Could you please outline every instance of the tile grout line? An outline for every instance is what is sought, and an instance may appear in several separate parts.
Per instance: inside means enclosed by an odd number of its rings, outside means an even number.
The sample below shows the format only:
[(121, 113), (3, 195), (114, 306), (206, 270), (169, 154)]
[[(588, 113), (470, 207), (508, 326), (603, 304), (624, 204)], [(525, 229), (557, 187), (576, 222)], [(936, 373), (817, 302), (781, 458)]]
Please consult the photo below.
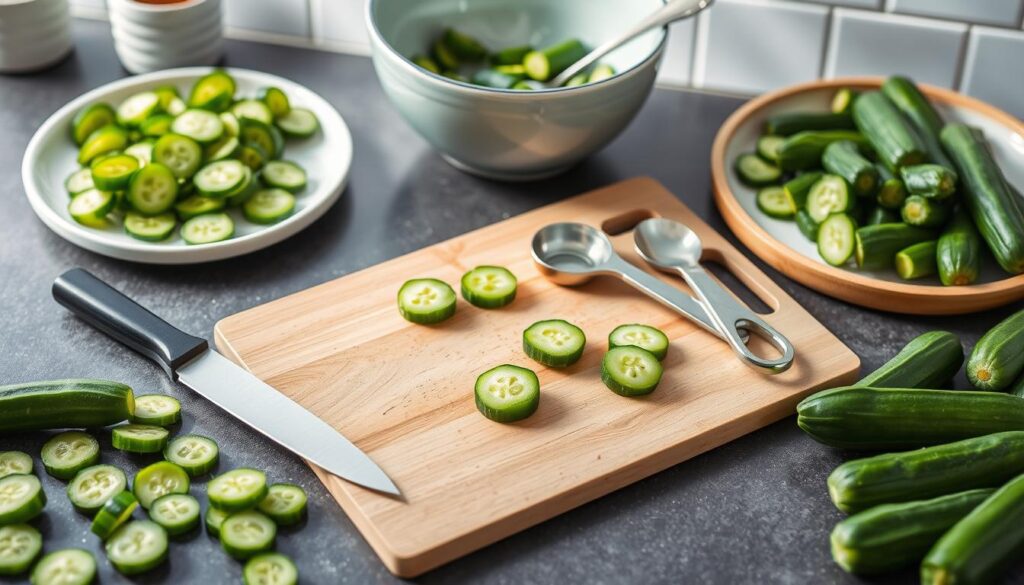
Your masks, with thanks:
[(959, 48), (958, 56), (958, 60), (954, 74), (955, 83), (953, 89), (959, 92), (963, 83), (963, 79), (966, 69), (966, 65), (967, 51), (975, 24), (969, 24), (962, 38), (961, 44)]
[(825, 24), (825, 30), (821, 53), (821, 61), (819, 69), (818, 79), (825, 79), (827, 61), (829, 56), (831, 39), (833, 32), (833, 23), (835, 16), (835, 6), (829, 5), (828, 13)]

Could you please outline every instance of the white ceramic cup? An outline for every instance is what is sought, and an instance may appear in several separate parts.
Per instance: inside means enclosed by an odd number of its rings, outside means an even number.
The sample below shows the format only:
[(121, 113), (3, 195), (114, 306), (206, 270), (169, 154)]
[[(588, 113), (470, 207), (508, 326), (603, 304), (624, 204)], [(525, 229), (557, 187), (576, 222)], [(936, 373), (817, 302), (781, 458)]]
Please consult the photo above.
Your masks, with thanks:
[(189, 0), (167, 4), (149, 4), (132, 0), (108, 0), (112, 33), (115, 41), (115, 50), (124, 67), (129, 71), (136, 74), (189, 65), (213, 65), (219, 61), (223, 53), (223, 42), (222, 5), (221, 0)]
[(69, 8), (66, 0), (0, 0), (0, 72), (26, 72), (42, 69), (59, 61), (70, 52), (72, 45)]

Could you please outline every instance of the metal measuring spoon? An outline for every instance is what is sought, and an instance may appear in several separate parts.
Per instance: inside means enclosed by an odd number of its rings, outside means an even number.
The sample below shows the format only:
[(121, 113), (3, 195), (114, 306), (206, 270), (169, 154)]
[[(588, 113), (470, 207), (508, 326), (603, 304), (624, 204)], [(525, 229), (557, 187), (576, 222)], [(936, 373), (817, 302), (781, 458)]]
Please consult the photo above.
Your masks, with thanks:
[[(785, 371), (791, 366), (794, 356), (794, 348), (788, 339), (748, 308), (737, 302), (731, 294), (707, 274), (699, 262), (702, 254), (702, 246), (699, 237), (685, 225), (669, 219), (655, 218), (645, 220), (634, 228), (634, 240), (637, 252), (649, 263), (663, 270), (680, 273), (706, 309), (712, 321), (733, 349), (747, 364), (770, 373), (779, 373)], [(742, 340), (743, 331), (760, 335), (769, 341), (783, 355), (775, 359), (768, 359), (755, 355)]]
[(614, 250), (611, 242), (603, 232), (588, 225), (577, 223), (558, 223), (544, 227), (535, 234), (532, 241), (532, 254), (535, 262), (543, 275), (557, 284), (568, 286), (580, 285), (599, 275), (608, 275), (617, 277), (719, 337), (724, 337), (716, 328), (704, 307), (686, 293), (663, 282), (624, 260)]

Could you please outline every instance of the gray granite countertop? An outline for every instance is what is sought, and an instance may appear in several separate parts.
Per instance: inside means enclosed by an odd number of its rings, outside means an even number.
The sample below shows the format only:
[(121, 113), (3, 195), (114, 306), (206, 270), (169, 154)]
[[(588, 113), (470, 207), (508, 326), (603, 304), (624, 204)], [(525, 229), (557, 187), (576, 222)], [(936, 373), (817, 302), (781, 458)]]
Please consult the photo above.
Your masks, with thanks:
[[(225, 316), (583, 191), (637, 175), (649, 175), (663, 183), (720, 232), (729, 233), (710, 200), (709, 148), (718, 127), (742, 99), (657, 89), (633, 124), (610, 146), (561, 177), (534, 184), (501, 184), (466, 176), (447, 165), (399, 117), (383, 95), (367, 58), (234, 41), (228, 42), (226, 64), (283, 75), (311, 88), (336, 106), (354, 133), (355, 157), (350, 183), (340, 202), (308, 229), (281, 244), (244, 257), (201, 266), (157, 267), (112, 260), (75, 247), (52, 233), (35, 217), (23, 193), (20, 172), (22, 154), (32, 134), (53, 111), (85, 91), (127, 75), (117, 61), (106, 24), (75, 21), (76, 52), (59, 66), (40, 74), (0, 77), (0, 191), (4, 218), (0, 233), (0, 382), (69, 377), (99, 377), (125, 381), (140, 391), (164, 392), (180, 398), (186, 413), (182, 431), (213, 436), (223, 448), (223, 468), (244, 465), (268, 469), (273, 479), (300, 483), (311, 495), (309, 521), (300, 529), (279, 536), (278, 549), (296, 559), (304, 583), (392, 583), (394, 579), (306, 466), (183, 387), (170, 383), (159, 368), (70, 316), (49, 297), (52, 279), (71, 266), (85, 267), (186, 331), (210, 337), (214, 323)], [(830, 560), (827, 535), (840, 516), (828, 500), (824, 478), (844, 457), (805, 438), (790, 418), (544, 523), (417, 578), (422, 583), (522, 584), (527, 583), (856, 583)], [(911, 337), (933, 327), (953, 330), (969, 344), (1011, 309), (953, 318), (908, 317), (866, 310), (826, 298), (757, 263), (862, 358), (865, 370), (879, 366)], [(202, 532), (171, 547), (170, 563), (132, 583), (239, 583), (241, 569)], [(80, 545), (97, 553), (103, 583), (129, 582), (108, 565), (85, 517), (74, 512), (62, 494), (63, 484), (42, 474), (51, 501), (39, 523), (49, 549)], [(38, 453), (44, 434), (0, 437), (0, 448)], [(148, 461), (104, 448), (104, 459), (133, 472)], [(916, 583), (914, 570), (875, 582)], [(1012, 581), (1024, 584), (1024, 571), (1018, 568)]]

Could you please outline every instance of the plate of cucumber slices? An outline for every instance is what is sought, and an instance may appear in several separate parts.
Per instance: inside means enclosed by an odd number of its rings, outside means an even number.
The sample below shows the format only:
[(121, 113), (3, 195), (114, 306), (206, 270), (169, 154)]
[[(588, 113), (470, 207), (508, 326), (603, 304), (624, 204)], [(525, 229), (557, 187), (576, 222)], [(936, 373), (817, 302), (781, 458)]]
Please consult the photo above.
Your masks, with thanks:
[(960, 314), (996, 307), (1024, 298), (1024, 129), (1023, 121), (973, 98), (897, 76), (886, 78), (850, 78), (818, 81), (790, 87), (760, 96), (737, 110), (720, 129), (713, 146), (711, 161), (715, 202), (730, 228), (755, 254), (786, 275), (822, 293), (870, 308), (913, 314)]
[(43, 123), (29, 143), (23, 160), (22, 176), (29, 202), (43, 223), (66, 240), (91, 251), (119, 259), (156, 264), (190, 264), (224, 259), (259, 250), (296, 234), (317, 219), (339, 198), (347, 182), (353, 151), (351, 134), (343, 119), (328, 102), (304, 86), (278, 76), (247, 70), (200, 67), (167, 70), (119, 80), (95, 89), (66, 104)]

